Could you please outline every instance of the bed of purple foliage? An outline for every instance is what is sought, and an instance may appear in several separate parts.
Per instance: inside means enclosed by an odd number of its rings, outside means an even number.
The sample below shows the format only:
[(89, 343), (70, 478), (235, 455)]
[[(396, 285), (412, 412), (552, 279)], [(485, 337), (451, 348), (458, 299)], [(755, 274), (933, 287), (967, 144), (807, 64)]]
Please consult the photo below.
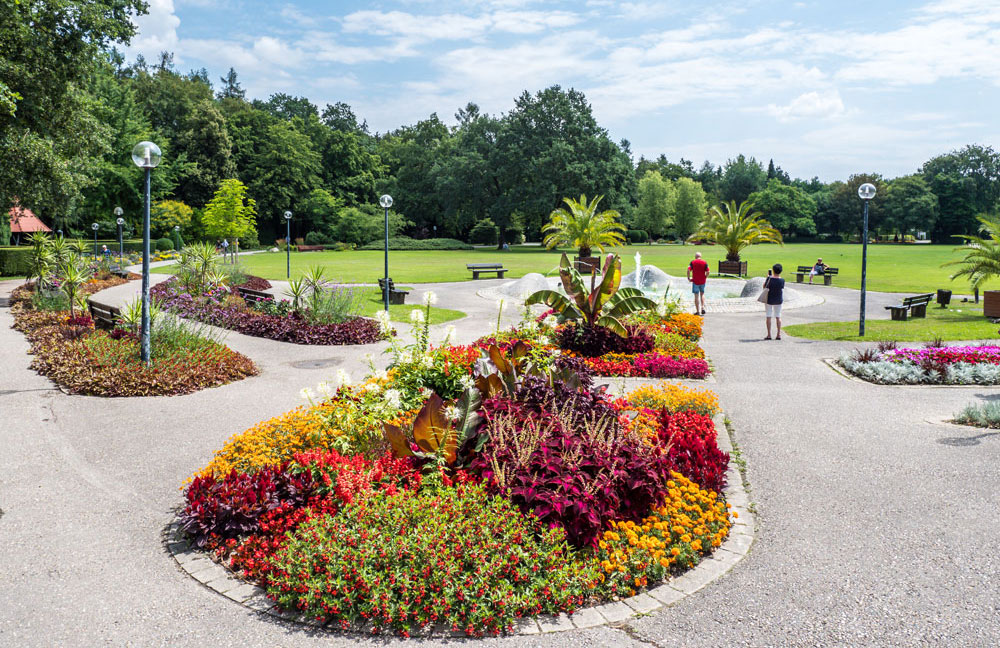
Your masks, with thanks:
[(268, 315), (249, 309), (236, 294), (231, 294), (223, 289), (198, 297), (192, 296), (178, 280), (172, 278), (151, 288), (151, 295), (158, 300), (162, 308), (180, 316), (252, 336), (299, 344), (336, 345), (370, 344), (385, 338), (376, 321), (359, 317), (335, 324), (313, 324), (298, 313), (292, 312), (285, 316)]

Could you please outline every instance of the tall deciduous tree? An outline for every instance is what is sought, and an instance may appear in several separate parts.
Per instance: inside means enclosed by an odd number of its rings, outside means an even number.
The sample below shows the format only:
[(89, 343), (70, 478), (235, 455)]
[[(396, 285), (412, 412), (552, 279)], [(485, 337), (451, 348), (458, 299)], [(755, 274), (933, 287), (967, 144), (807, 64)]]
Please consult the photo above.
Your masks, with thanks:
[(688, 178), (680, 178), (674, 184), (675, 195), (672, 218), (674, 233), (682, 242), (686, 242), (705, 215), (707, 206), (706, 193), (699, 182)]
[(959, 150), (933, 158), (924, 164), (920, 171), (939, 200), (940, 212), (937, 226), (934, 231), (934, 240), (944, 240), (953, 235), (970, 234), (976, 231), (979, 225), (976, 215), (994, 209), (1000, 197), (1000, 155), (990, 147), (970, 145)]
[(192, 208), (182, 202), (173, 200), (165, 200), (154, 203), (151, 208), (151, 228), (156, 235), (166, 236), (172, 234), (175, 226), (179, 226), (186, 231), (191, 225), (194, 212)]
[(749, 200), (755, 209), (761, 212), (773, 226), (787, 236), (814, 236), (817, 232), (814, 219), (817, 209), (816, 204), (806, 192), (794, 186), (784, 184), (776, 177), (769, 181), (765, 188), (750, 195)]
[(634, 211), (632, 222), (633, 228), (646, 231), (651, 237), (658, 238), (664, 236), (672, 224), (672, 216), (674, 211), (675, 191), (671, 182), (663, 178), (658, 170), (649, 170), (638, 182), (638, 203)]
[(857, 192), (861, 184), (868, 183), (874, 184), (877, 190), (876, 197), (869, 202), (869, 232), (876, 232), (884, 225), (885, 211), (884, 207), (887, 196), (887, 184), (879, 174), (869, 173), (867, 174), (856, 174), (849, 177), (846, 183), (838, 184), (831, 194), (829, 201), (829, 209), (835, 217), (840, 232), (855, 234), (860, 238), (863, 227), (863, 202), (859, 197)]
[(0, 167), (0, 214), (5, 215), (16, 199), (44, 217), (65, 218), (85, 187), (92, 181), (86, 171), (107, 148), (109, 137), (107, 130), (93, 115), (91, 98), (84, 88), (85, 80), (92, 71), (99, 53), (111, 43), (127, 43), (136, 31), (130, 16), (146, 12), (146, 3), (140, 0), (20, 0), (0, 3), (0, 159), (5, 161)]
[(206, 234), (212, 238), (224, 238), (230, 241), (234, 253), (238, 251), (239, 239), (256, 236), (256, 202), (251, 198), (247, 198), (247, 187), (237, 179), (228, 179), (223, 181), (210, 202), (206, 206), (202, 215), (202, 223)]
[(729, 159), (723, 169), (718, 188), (720, 198), (724, 201), (735, 201), (739, 203), (747, 200), (750, 194), (763, 188), (767, 181), (767, 175), (761, 163), (752, 157), (748, 158), (741, 154), (734, 159)]
[(223, 179), (234, 177), (236, 168), (232, 160), (232, 146), (225, 120), (220, 112), (212, 102), (204, 101), (194, 107), (186, 122), (185, 129), (178, 139), (178, 149), (186, 154), (187, 161), (193, 165), (186, 175), (184, 183), (177, 188), (177, 195), (182, 201), (196, 205), (204, 205), (212, 196), (215, 189)]
[(935, 228), (938, 214), (938, 199), (921, 175), (912, 175), (894, 179), (888, 186), (885, 206), (886, 216), (886, 225), (904, 234), (916, 231), (932, 232)]

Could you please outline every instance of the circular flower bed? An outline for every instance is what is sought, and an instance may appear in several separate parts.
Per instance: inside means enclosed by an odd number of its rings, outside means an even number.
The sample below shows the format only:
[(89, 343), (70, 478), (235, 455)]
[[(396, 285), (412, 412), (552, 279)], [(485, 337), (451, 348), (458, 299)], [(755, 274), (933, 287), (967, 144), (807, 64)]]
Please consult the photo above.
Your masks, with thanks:
[(722, 493), (729, 456), (719, 450), (711, 417), (719, 408), (711, 392), (665, 385), (614, 398), (595, 386), (585, 362), (522, 341), (428, 348), (425, 326), (408, 348), (394, 341), (392, 367), (355, 384), (343, 373), (335, 386), (323, 383), (302, 393), (311, 403), (233, 437), (187, 487), (180, 525), (189, 538), (242, 576), (259, 584), (282, 607), (339, 627), (369, 631), (392, 630), (405, 635), (432, 624), (476, 636), (509, 630), (519, 617), (570, 612), (587, 603), (624, 597), (692, 566), (725, 540), (731, 521)]
[(859, 349), (852, 353), (842, 354), (837, 363), (852, 374), (870, 382), (885, 384), (1000, 384), (1000, 347), (990, 345), (978, 346), (938, 346), (932, 345), (920, 348), (898, 348), (892, 343), (883, 343), (876, 349)]

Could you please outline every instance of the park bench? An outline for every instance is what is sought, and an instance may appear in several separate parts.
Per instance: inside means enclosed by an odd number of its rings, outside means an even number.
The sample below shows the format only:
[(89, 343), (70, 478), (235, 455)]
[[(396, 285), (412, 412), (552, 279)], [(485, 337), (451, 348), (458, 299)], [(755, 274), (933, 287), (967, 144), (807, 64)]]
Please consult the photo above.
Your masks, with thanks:
[(273, 295), (266, 292), (243, 287), (237, 285), (236, 289), (240, 296), (247, 302), (256, 302), (274, 299)]
[(297, 251), (300, 252), (322, 251), (325, 249), (325, 245), (300, 245), (302, 244), (296, 246)]
[(130, 273), (121, 266), (122, 265), (114, 264), (109, 267), (109, 271), (112, 275), (127, 279), (129, 277)]
[(928, 293), (911, 297), (903, 298), (901, 305), (892, 305), (884, 307), (891, 311), (891, 320), (903, 321), (907, 320), (908, 314), (916, 318), (922, 318), (926, 317), (926, 308), (933, 298), (933, 294)]
[(110, 330), (114, 328), (121, 314), (119, 309), (115, 307), (98, 304), (91, 300), (88, 300), (88, 308), (92, 319), (96, 328)]
[(503, 279), (507, 270), (503, 268), (501, 263), (482, 263), (478, 264), (467, 264), (467, 269), (473, 273), (473, 279), (479, 279), (479, 275), (483, 273), (496, 273), (499, 279)]
[[(400, 305), (405, 304), (405, 299), (409, 291), (397, 290), (393, 281), (390, 277), (388, 280), (388, 289), (389, 293), (388, 298), (389, 304), (394, 305)], [(384, 300), (386, 291), (386, 279), (381, 277), (378, 281), (381, 292)]]
[[(804, 279), (812, 270), (813, 266), (801, 265), (797, 267), (796, 276), (796, 283), (802, 283)], [(826, 267), (823, 274), (824, 285), (831, 285), (833, 276), (837, 275), (839, 272), (839, 268)]]

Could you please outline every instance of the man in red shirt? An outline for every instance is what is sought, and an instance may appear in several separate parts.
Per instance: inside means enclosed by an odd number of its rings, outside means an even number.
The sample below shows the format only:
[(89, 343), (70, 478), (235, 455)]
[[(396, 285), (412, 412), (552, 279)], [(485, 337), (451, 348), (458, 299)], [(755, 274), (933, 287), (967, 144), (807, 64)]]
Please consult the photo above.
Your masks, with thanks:
[(695, 314), (699, 314), (703, 315), (706, 313), (705, 304), (705, 289), (709, 272), (709, 265), (703, 260), (700, 252), (696, 252), (695, 257), (691, 262), (687, 270), (687, 278), (692, 284), (692, 290), (694, 298)]

